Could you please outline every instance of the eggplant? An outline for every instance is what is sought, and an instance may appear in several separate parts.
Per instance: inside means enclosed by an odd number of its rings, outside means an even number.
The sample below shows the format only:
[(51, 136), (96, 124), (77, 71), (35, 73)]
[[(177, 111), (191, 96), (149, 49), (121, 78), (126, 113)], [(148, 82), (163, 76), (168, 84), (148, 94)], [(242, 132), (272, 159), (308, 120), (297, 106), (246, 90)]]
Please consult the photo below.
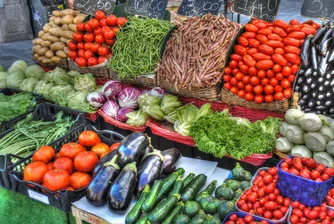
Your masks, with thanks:
[(318, 76), (318, 71), (314, 71), (313, 73), (313, 77), (318, 77), (319, 75)]
[(325, 56), (327, 52), (328, 52), (332, 42), (332, 38), (330, 38), (326, 40), (322, 43), (321, 44), (320, 46), (319, 44), (319, 49), (318, 49), (320, 54), (324, 56)]
[(314, 36), (312, 40), (312, 44), (316, 45), (318, 42), (323, 36), (326, 32), (327, 29), (324, 25), (322, 28), (318, 29)]
[(110, 152), (103, 157), (97, 164), (94, 168), (93, 171), (92, 176), (94, 176), (103, 165), (107, 162), (113, 159), (116, 154), (117, 150), (114, 150)]
[(149, 146), (144, 149), (146, 150), (143, 150), (140, 156), (140, 160), (138, 161), (142, 161), (146, 156), (148, 154), (152, 152), (153, 152), (153, 148), (150, 146)]
[(325, 98), (325, 94), (321, 93), (317, 95), (317, 99), (320, 100), (324, 100)]
[(110, 160), (104, 163), (100, 168), (96, 174), (92, 179), (86, 190), (86, 196), (89, 203), (95, 206), (100, 207), (98, 206), (103, 206), (106, 202), (108, 191), (112, 183), (118, 175), (119, 173), (120, 168), (119, 167), (115, 162), (117, 158), (117, 155)]
[(122, 167), (126, 166), (129, 163), (135, 162), (138, 163), (143, 152), (149, 145), (149, 140), (148, 136), (142, 133), (136, 132), (129, 135), (123, 139), (117, 150), (118, 158), (117, 163)]
[(302, 91), (305, 93), (309, 93), (310, 91), (310, 87), (306, 85), (305, 84), (302, 88)]
[(334, 107), (333, 107), (329, 109), (329, 113), (332, 115), (334, 115)]
[[(330, 55), (328, 61), (330, 63), (334, 61), (334, 49), (333, 47), (330, 51)], [(334, 38), (332, 38), (333, 39), (334, 41)]]
[(164, 158), (161, 153), (160, 151), (156, 150), (155, 152), (149, 153), (139, 165), (138, 168), (138, 183), (136, 191), (136, 195), (140, 195), (144, 188), (147, 184), (151, 186), (152, 186), (155, 180), (160, 179), (161, 174), (162, 172), (162, 168), (164, 160)]
[(137, 173), (136, 162), (133, 162), (126, 165), (114, 181), (111, 186), (108, 193), (107, 202), (109, 209), (114, 210), (123, 210), (127, 208), (133, 196), (136, 184), (136, 179)]
[(332, 92), (331, 91), (327, 91), (329, 92), (325, 93), (325, 97), (328, 99), (332, 98)]
[(315, 89), (317, 87), (316, 83), (312, 83), (310, 86), (311, 89)]
[(318, 70), (318, 62), (317, 55), (317, 51), (315, 46), (312, 46), (311, 49), (311, 56), (310, 54), (312, 67), (314, 70)]
[(309, 85), (314, 82), (313, 78), (312, 77), (308, 77), (306, 80), (307, 85)]
[(322, 110), (326, 109), (326, 107), (322, 105), (318, 105), (317, 107), (316, 105), (316, 110)]
[(333, 87), (334, 85), (334, 78), (330, 83), (330, 87)]
[(302, 106), (306, 105), (307, 102), (306, 101), (301, 99), (301, 101), (300, 99), (298, 103), (301, 107)]
[(303, 77), (299, 77), (297, 81), (297, 84), (303, 84), (304, 82), (304, 78)]
[(326, 80), (323, 85), (326, 87), (329, 87), (330, 85), (330, 81)]
[(317, 81), (318, 85), (323, 85), (324, 81), (325, 83), (325, 78), (323, 77), (319, 77)]
[(305, 77), (311, 77), (312, 73), (313, 73), (313, 69), (312, 68), (308, 68), (305, 72), (304, 76), (305, 74)]
[(318, 45), (318, 49), (319, 51), (322, 47), (320, 46), (322, 45), (326, 42), (324, 41), (327, 41), (330, 37), (331, 39), (332, 29), (328, 29), (323, 36), (320, 41)]
[(317, 93), (316, 91), (315, 91), (311, 93), (311, 97), (314, 98), (316, 98), (318, 94)]
[(305, 107), (304, 112), (311, 112), (312, 110), (312, 108), (306, 108)]
[(328, 107), (332, 106), (332, 100), (328, 100), (327, 101), (326, 100), (324, 104), (327, 108)]
[(301, 48), (301, 55), (300, 53), (301, 63), (304, 68), (305, 68), (309, 67), (310, 63), (310, 56), (311, 40), (312, 36), (310, 35), (308, 35), (305, 39), (303, 44)]
[(319, 85), (318, 87), (318, 91), (323, 93), (325, 91), (325, 87), (323, 85)]
[(306, 95), (302, 95), (301, 98), (303, 100), (307, 100), (311, 98), (309, 94), (304, 94)]
[(296, 92), (300, 92), (301, 88), (299, 85), (296, 85), (294, 91)]
[(322, 105), (322, 101), (320, 100), (316, 100), (315, 104), (317, 105), (315, 106), (321, 106)]
[(307, 104), (308, 107), (311, 108), (315, 107), (315, 99), (311, 99)]
[(181, 156), (181, 155), (180, 151), (176, 148), (172, 148), (162, 151), (162, 154), (164, 158), (163, 169), (162, 167), (162, 172), (164, 175), (168, 175), (175, 171), (176, 165), (176, 163)]
[(324, 75), (326, 72), (328, 67), (328, 63), (327, 62), (329, 57), (329, 53), (331, 52), (327, 52), (324, 58), (323, 56), (321, 60), (320, 59), (319, 67), (319, 71), (321, 75)]
[(329, 81), (333, 80), (332, 79), (332, 75), (330, 73), (326, 73), (325, 75), (325, 79)]

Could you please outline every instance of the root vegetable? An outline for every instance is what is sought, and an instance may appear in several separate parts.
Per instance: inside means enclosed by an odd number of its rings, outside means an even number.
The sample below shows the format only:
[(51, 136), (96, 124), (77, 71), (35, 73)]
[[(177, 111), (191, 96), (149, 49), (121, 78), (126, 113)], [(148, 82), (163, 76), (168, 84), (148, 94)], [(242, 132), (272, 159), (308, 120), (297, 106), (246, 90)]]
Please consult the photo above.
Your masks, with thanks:
[(43, 48), (39, 49), (37, 53), (42, 56), (46, 55), (44, 54), (50, 49), (46, 47), (41, 47)]
[(67, 55), (64, 51), (60, 50), (56, 52), (56, 54), (59, 58), (64, 59), (68, 58), (67, 57)]
[(311, 158), (312, 158), (312, 151), (309, 149), (304, 145), (298, 145), (294, 146), (291, 150), (291, 155), (296, 156)]
[(311, 150), (317, 152), (324, 151), (326, 146), (326, 142), (325, 138), (322, 134), (315, 132), (308, 132), (310, 133), (306, 133), (304, 136), (305, 145)]
[(41, 46), (46, 47), (50, 47), (52, 43), (50, 42), (52, 41), (45, 40), (47, 41), (43, 41), (41, 44)]
[(48, 58), (52, 58), (54, 56), (54, 52), (51, 50), (49, 50), (45, 52), (45, 56)]
[(68, 24), (66, 25), (73, 23), (73, 22), (74, 19), (72, 15), (66, 15), (61, 19), (61, 23), (64, 24)]
[(76, 26), (75, 24), (70, 24), (68, 25), (70, 30), (74, 32), (76, 32), (77, 31)]
[(294, 109), (291, 109), (287, 110), (284, 116), (285, 120), (291, 124), (298, 124), (298, 119), (302, 117), (304, 114), (304, 112), (300, 110)]
[(54, 10), (52, 13), (53, 16), (57, 17), (61, 17), (62, 16), (61, 11), (57, 10)]
[(55, 42), (57, 43), (53, 43), (50, 47), (50, 49), (54, 51), (63, 50), (66, 45), (64, 43), (60, 42)]
[(63, 31), (62, 29), (58, 28), (53, 28), (49, 29), (49, 32), (53, 35), (59, 37), (64, 37), (70, 39), (72, 39), (73, 35), (74, 32), (70, 31)]
[(38, 36), (38, 37), (42, 38), (42, 37), (45, 33), (43, 30), (39, 31)]
[(71, 41), (70, 40), (64, 37), (60, 37), (60, 42), (67, 44), (69, 42), (67, 41)]
[(55, 56), (51, 58), (51, 61), (55, 63), (59, 63), (61, 60), (62, 59), (56, 56)]
[(60, 38), (49, 34), (46, 38), (46, 40), (48, 40), (52, 42), (53, 43), (61, 41), (60, 40)]
[(77, 15), (73, 20), (73, 23), (76, 24), (82, 23), (87, 16), (88, 15), (82, 14)]
[(43, 47), (40, 45), (35, 45), (34, 47), (33, 45), (32, 51), (36, 53), (38, 53), (38, 51)]

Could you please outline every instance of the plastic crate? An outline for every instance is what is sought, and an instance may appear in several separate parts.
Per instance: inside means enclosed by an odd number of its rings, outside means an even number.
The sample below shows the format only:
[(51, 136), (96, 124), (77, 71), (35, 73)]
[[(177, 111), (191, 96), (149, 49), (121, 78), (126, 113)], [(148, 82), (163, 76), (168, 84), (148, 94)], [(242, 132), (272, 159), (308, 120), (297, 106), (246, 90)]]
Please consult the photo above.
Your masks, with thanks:
[[(242, 218), (246, 216), (247, 215), (251, 215), (254, 219), (254, 221), (261, 222), (261, 221), (266, 219), (250, 214), (243, 212), (232, 212), (228, 214), (225, 218), (222, 223), (223, 224), (227, 222), (231, 215), (236, 214), (237, 216)], [(273, 224), (273, 222), (267, 220), (270, 223), (268, 224)]]
[[(12, 166), (12, 170), (9, 175), (13, 191), (26, 195), (31, 198), (56, 207), (68, 213), (71, 209), (71, 203), (80, 199), (84, 196), (86, 192), (86, 188), (81, 189), (72, 191), (64, 190), (53, 192), (50, 191), (41, 185), (33, 182), (23, 180), (23, 171), (25, 166), (30, 163), (32, 159), (32, 155), (17, 163)], [(101, 139), (101, 141), (109, 145), (122, 140), (124, 136), (118, 133), (106, 130), (99, 131), (89, 124), (88, 126), (81, 126), (72, 131), (57, 141), (54, 142), (50, 145), (58, 152), (63, 144), (70, 142), (77, 142), (78, 136), (85, 130), (94, 130), (98, 134)]]
[[(288, 224), (291, 224), (290, 219), (291, 214), (292, 216), (292, 208), (289, 212), (288, 218), (287, 221)], [(331, 206), (326, 206), (328, 210), (334, 210), (334, 208), (330, 207)], [(331, 223), (334, 223), (334, 221), (333, 219)], [(316, 223), (322, 223), (320, 221)]]
[(280, 168), (280, 164), (285, 160), (281, 160), (277, 165), (278, 171), (278, 179), (277, 186), (280, 191), (282, 196), (287, 197), (294, 201), (297, 200), (302, 203), (306, 205), (311, 207), (320, 205), (324, 200), (328, 192), (332, 186), (332, 179), (328, 179), (327, 181), (322, 182), (318, 182), (298, 176), (289, 173), (284, 171)]
[(253, 182), (257, 176), (258, 176), (260, 171), (262, 170), (267, 171), (269, 170), (269, 167), (261, 167), (263, 168), (259, 168), (255, 174), (253, 176), (251, 180), (251, 184), (253, 185)]
[[(59, 111), (63, 111), (65, 116), (70, 116), (76, 121), (73, 125), (71, 129), (72, 130), (81, 126), (85, 125), (86, 121), (83, 115), (74, 111), (67, 109), (62, 108), (56, 105), (44, 102), (37, 106), (35, 110), (29, 112), (17, 117), (6, 123), (6, 131), (0, 134), (0, 139), (6, 135), (13, 130), (14, 126), (20, 121), (25, 119), (29, 115), (33, 114), (33, 120), (55, 121), (56, 115)], [(21, 159), (23, 158), (14, 155), (8, 154), (10, 155), (0, 155), (0, 186), (10, 190), (10, 183), (8, 175), (11, 166), (14, 162), (14, 160)]]

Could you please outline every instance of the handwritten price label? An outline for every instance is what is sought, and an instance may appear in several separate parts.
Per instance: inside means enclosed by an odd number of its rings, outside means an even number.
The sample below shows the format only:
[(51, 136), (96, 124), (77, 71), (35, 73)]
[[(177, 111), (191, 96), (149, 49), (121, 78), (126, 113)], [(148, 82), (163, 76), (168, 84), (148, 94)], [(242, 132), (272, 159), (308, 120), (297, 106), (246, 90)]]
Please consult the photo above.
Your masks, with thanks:
[(278, 9), (280, 2), (280, 0), (236, 0), (234, 1), (233, 10), (234, 12), (242, 14), (248, 16), (268, 21), (273, 21), (275, 20)]
[(302, 6), (301, 13), (302, 15), (315, 18), (325, 18), (330, 20), (334, 20), (334, 1), (332, 0), (304, 0), (304, 2)]
[(112, 14), (116, 4), (116, 0), (74, 0), (73, 8), (74, 6), (74, 8), (86, 13), (93, 15), (94, 15), (97, 10), (101, 10), (105, 12), (107, 15)]
[(132, 14), (139, 15), (147, 16), (151, 18), (157, 18), (162, 19), (164, 16), (166, 9), (168, 1), (169, 0), (128, 0), (126, 4), (125, 9), (127, 12)]
[(192, 17), (198, 16), (202, 16), (209, 13), (213, 14), (217, 14), (223, 2), (223, 0), (199, 0), (201, 1), (195, 0), (183, 0), (178, 10), (177, 14)]

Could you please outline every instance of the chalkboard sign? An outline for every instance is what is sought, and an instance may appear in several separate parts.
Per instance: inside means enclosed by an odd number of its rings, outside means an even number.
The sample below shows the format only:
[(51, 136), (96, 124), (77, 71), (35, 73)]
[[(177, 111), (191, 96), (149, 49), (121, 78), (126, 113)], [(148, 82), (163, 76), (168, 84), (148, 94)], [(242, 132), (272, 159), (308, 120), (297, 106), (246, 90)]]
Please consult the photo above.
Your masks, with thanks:
[(218, 12), (223, 2), (223, 0), (183, 0), (176, 14), (192, 17), (198, 16), (202, 16), (209, 13), (216, 15)]
[(275, 20), (278, 9), (280, 2), (280, 0), (234, 0), (233, 11), (237, 13), (256, 18), (268, 21), (273, 21)]
[(116, 4), (116, 0), (74, 0), (73, 7), (74, 8), (88, 14), (94, 15), (97, 10), (101, 10), (105, 12), (108, 15), (112, 14)]
[(304, 0), (301, 11), (301, 15), (308, 16), (306, 17), (321, 18), (328, 18), (326, 19), (334, 20), (334, 1), (332, 0)]
[(64, 4), (64, 0), (41, 0), (42, 5), (44, 6), (48, 6), (59, 5)]
[(168, 0), (128, 0), (125, 7), (125, 11), (132, 14), (136, 15), (140, 15), (147, 16), (151, 18), (155, 18), (162, 19), (164, 16), (168, 2)]

